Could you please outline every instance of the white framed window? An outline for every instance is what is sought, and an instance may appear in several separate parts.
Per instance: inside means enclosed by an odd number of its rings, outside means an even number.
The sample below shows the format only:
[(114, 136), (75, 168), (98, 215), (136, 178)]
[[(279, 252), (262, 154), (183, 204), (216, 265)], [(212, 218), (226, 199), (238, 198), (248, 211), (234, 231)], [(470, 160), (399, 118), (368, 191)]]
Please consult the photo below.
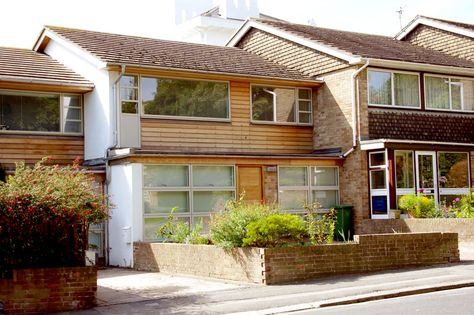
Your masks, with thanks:
[(339, 169), (335, 166), (316, 166), (312, 167), (304, 166), (279, 166), (278, 171), (278, 196), (279, 204), (282, 210), (293, 212), (303, 212), (305, 203), (311, 204), (318, 201), (321, 205), (322, 209), (329, 209), (339, 204)]
[(156, 232), (159, 227), (164, 224), (172, 208), (178, 208), (174, 214), (180, 220), (193, 224), (198, 223), (202, 219), (207, 222), (210, 214), (223, 206), (227, 200), (235, 198), (235, 167), (231, 165), (143, 165), (143, 198), (144, 220), (144, 240), (157, 240)]
[(42, 92), (19, 91), (0, 90), (0, 132), (29, 133), (46, 133), (60, 134), (81, 135), (83, 131), (83, 114), (82, 97), (78, 94), (48, 93)]
[(370, 196), (370, 202), (372, 218), (388, 218), (389, 202), (388, 166), (387, 153), (385, 149), (384, 151), (369, 152), (368, 156), (369, 158), (369, 174)]
[(445, 76), (435, 75), (424, 75), (425, 95), (425, 108), (432, 110), (463, 111), (474, 111), (474, 80), (471, 79)]
[(398, 71), (392, 71), (376, 69), (368, 69), (367, 82), (368, 80), (368, 103), (372, 106), (384, 106), (410, 108), (421, 108), (420, 103), (420, 85), (419, 74), (417, 73)]
[(312, 92), (310, 88), (278, 87), (251, 85), (251, 102), (252, 106), (251, 115), (252, 122), (268, 122), (286, 124), (291, 124), (312, 125)]
[(138, 114), (138, 102), (139, 98), (138, 95), (139, 91), (138, 80), (138, 76), (134, 75), (124, 75), (120, 80), (120, 95), (121, 113), (126, 114)]
[(438, 177), (439, 197), (440, 201), (444, 201), (449, 204), (456, 198), (469, 193), (470, 191), (470, 177), (469, 152), (438, 152), (437, 161), (438, 159)]
[(414, 173), (415, 175), (414, 162), (414, 152), (410, 150), (395, 150), (395, 167), (396, 189), (396, 201), (398, 207), (399, 200), (402, 196), (410, 194), (414, 194), (416, 192), (415, 185), (415, 180)]

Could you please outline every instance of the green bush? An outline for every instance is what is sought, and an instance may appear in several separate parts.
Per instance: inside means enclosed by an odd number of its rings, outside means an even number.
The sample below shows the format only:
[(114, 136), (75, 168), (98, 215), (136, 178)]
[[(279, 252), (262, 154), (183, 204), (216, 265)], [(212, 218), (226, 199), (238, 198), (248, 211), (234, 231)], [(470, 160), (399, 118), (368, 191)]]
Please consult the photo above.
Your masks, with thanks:
[(429, 198), (423, 195), (419, 194), (410, 194), (404, 196), (400, 198), (399, 204), (399, 208), (403, 211), (407, 213), (411, 216), (415, 218), (425, 218), (438, 217), (440, 212), (436, 210), (434, 198)]
[(302, 243), (306, 234), (306, 223), (301, 216), (289, 214), (272, 214), (249, 224), (248, 224), (245, 239), (244, 237), (242, 246), (270, 247), (283, 246), (298, 243)]
[(241, 247), (243, 244), (243, 240), (246, 236), (247, 232), (247, 228), (250, 223), (257, 221), (268, 216), (279, 212), (274, 206), (245, 202), (243, 195), (237, 200), (231, 200), (226, 203), (224, 210), (211, 215), (210, 225), (209, 226), (211, 239), (214, 244), (221, 247), (228, 248)]
[(158, 237), (170, 242), (190, 244), (208, 244), (209, 242), (208, 237), (201, 235), (203, 228), (203, 222), (197, 223), (191, 228), (186, 222), (180, 221), (172, 214), (178, 209), (173, 207), (166, 223), (158, 229), (157, 234)]
[(463, 196), (459, 199), (460, 198), (456, 198), (453, 202), (453, 206), (452, 209), (453, 209), (457, 218), (474, 218), (474, 191), (473, 193), (467, 194)]
[(310, 239), (311, 243), (314, 245), (327, 243), (328, 244), (332, 243), (334, 239), (335, 228), (336, 218), (336, 214), (335, 209), (331, 209), (330, 213), (320, 214), (319, 209), (321, 208), (320, 204), (316, 202), (311, 205), (305, 205), (307, 225), (308, 232)]

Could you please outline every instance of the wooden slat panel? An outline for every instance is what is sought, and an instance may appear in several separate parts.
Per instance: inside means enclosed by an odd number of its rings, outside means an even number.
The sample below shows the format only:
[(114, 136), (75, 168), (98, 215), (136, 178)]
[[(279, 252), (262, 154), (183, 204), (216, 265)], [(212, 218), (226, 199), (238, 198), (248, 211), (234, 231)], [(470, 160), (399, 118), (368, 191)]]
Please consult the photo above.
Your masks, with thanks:
[(237, 192), (239, 196), (245, 193), (246, 200), (253, 202), (262, 202), (263, 198), (263, 189), (262, 170), (262, 166), (237, 166)]
[(258, 152), (265, 153), (310, 153), (313, 149), (313, 127), (261, 124), (250, 124), (250, 83), (230, 81), (231, 122), (186, 121), (145, 118), (141, 119), (141, 133), (142, 149), (182, 152), (248, 152), (254, 153)]

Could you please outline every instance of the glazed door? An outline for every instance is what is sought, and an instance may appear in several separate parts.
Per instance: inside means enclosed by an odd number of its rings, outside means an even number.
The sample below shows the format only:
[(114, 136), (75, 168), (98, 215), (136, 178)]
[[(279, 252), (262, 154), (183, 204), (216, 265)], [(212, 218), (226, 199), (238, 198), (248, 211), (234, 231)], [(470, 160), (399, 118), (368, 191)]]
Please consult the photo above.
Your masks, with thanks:
[(416, 184), (417, 192), (419, 192), (426, 196), (434, 198), (436, 203), (438, 203), (438, 192), (437, 177), (436, 156), (436, 152), (428, 152), (416, 151)]
[(263, 198), (263, 189), (262, 170), (262, 166), (237, 166), (237, 192), (239, 196), (244, 192), (246, 200), (253, 202), (262, 202)]

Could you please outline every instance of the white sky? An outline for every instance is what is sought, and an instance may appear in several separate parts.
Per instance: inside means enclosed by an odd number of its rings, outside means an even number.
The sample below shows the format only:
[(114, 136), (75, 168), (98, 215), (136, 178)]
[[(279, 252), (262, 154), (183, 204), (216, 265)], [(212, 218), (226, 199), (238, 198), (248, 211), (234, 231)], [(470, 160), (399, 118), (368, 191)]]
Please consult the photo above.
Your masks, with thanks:
[[(31, 48), (44, 25), (53, 25), (152, 37), (168, 37), (171, 29), (172, 10), (170, 0), (9, 0), (0, 0), (0, 46), (22, 47)], [(404, 9), (403, 26), (419, 14), (474, 24), (474, 0), (283, 0), (259, 0), (260, 12), (294, 22), (307, 24), (310, 19), (314, 20), (317, 26), (393, 36), (400, 29), (397, 11), (401, 5)], [(192, 2), (209, 0), (178, 0)]]

